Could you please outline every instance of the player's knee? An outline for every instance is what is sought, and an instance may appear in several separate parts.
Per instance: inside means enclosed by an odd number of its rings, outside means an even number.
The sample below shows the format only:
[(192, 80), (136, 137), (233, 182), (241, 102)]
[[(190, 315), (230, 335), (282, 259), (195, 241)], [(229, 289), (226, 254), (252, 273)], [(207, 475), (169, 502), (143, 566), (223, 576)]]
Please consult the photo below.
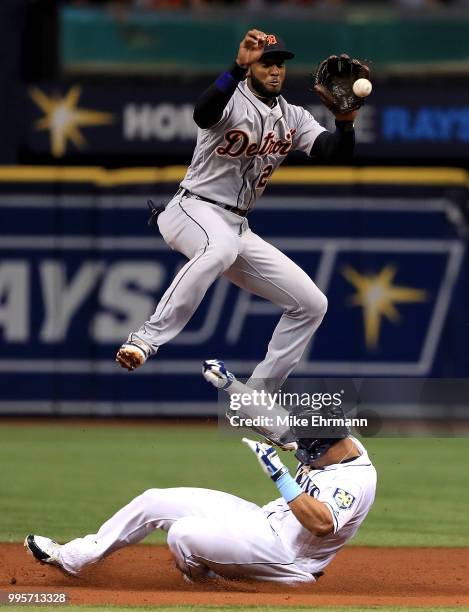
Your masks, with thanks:
[(327, 311), (328, 305), (328, 300), (326, 296), (322, 292), (318, 290), (314, 301), (315, 305), (314, 309), (316, 318), (320, 318), (322, 319), (325, 315)]
[(162, 489), (156, 488), (146, 489), (142, 494), (141, 492), (140, 498), (144, 499), (144, 500), (148, 499), (153, 500), (157, 497)]
[(153, 488), (146, 490), (134, 499), (133, 503), (138, 505), (140, 511), (142, 515), (153, 515), (152, 510), (158, 502), (162, 489)]
[(178, 557), (186, 557), (199, 554), (200, 545), (206, 537), (204, 520), (198, 517), (183, 517), (175, 522), (170, 528), (168, 532), (167, 541), (168, 546), (173, 553)]
[(205, 564), (204, 559), (206, 552), (203, 547), (210, 539), (210, 530), (206, 520), (198, 517), (185, 517), (176, 521), (169, 529), (167, 541), (170, 550), (176, 562), (177, 567), (192, 580), (206, 579), (209, 569)]
[(312, 321), (317, 322), (318, 320), (322, 320), (327, 310), (328, 305), (328, 301), (326, 297), (316, 286), (312, 286), (311, 289), (305, 292), (299, 304), (298, 312), (304, 317)]

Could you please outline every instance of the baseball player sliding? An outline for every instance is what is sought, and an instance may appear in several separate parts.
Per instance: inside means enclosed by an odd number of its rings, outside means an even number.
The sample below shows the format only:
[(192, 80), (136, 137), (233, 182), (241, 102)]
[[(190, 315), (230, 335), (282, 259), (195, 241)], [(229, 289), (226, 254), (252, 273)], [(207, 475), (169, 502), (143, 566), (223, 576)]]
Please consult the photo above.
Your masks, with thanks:
[[(28, 535), (24, 545), (37, 560), (58, 566), (70, 574), (76, 575), (87, 565), (97, 562), (117, 549), (139, 542), (155, 529), (166, 531), (168, 545), (181, 572), (191, 580), (217, 578), (246, 578), (288, 583), (315, 582), (338, 551), (356, 532), (367, 515), (374, 500), (376, 484), (376, 471), (362, 444), (348, 434), (345, 427), (335, 438), (296, 438), (298, 465), (294, 478), (271, 445), (248, 439), (242, 439), (256, 456), (262, 469), (279, 491), (280, 497), (262, 507), (225, 492), (196, 488), (150, 489), (138, 496), (103, 524), (97, 532), (61, 545), (44, 536)], [(234, 377), (223, 368), (217, 368), (217, 377), (225, 377), (225, 386), (233, 384)]]
[(275, 170), (292, 150), (298, 150), (313, 158), (328, 162), (347, 162), (352, 157), (354, 146), (354, 121), (358, 109), (343, 111), (344, 106), (333, 105), (333, 94), (327, 92), (328, 76), (353, 76), (359, 63), (345, 56), (332, 56), (322, 64), (321, 81), (314, 86), (323, 101), (335, 113), (337, 130), (329, 133), (303, 108), (289, 104), (281, 95), (286, 73), (285, 61), (295, 57), (279, 37), (254, 29), (249, 31), (241, 42), (234, 67), (221, 75), (202, 95), (194, 108), (194, 119), (198, 126), (197, 142), (191, 164), (177, 192), (157, 218), (159, 230), (169, 246), (185, 255), (189, 260), (179, 272), (159, 302), (153, 315), (136, 331), (131, 333), (117, 353), (116, 360), (129, 371), (138, 368), (164, 344), (171, 340), (185, 327), (214, 281), (222, 274), (238, 286), (281, 306), (283, 314), (274, 332), (264, 359), (254, 370), (252, 379), (274, 379), (282, 383), (298, 362), (309, 340), (322, 321), (327, 308), (327, 299), (305, 272), (280, 251), (251, 231), (247, 218)]

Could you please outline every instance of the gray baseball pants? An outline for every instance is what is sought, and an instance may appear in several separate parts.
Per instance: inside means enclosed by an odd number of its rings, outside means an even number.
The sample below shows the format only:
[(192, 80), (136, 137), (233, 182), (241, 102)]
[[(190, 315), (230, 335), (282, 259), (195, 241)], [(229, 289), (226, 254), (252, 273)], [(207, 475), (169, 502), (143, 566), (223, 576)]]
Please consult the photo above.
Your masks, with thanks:
[(208, 289), (217, 278), (223, 275), (239, 287), (282, 307), (283, 313), (275, 329), (263, 361), (257, 365), (251, 379), (276, 379), (280, 384), (286, 379), (300, 359), (308, 342), (322, 321), (327, 308), (327, 299), (307, 274), (283, 253), (250, 230), (247, 220), (214, 204), (195, 198), (176, 195), (158, 218), (159, 229), (165, 241), (171, 248), (184, 254), (189, 260), (178, 273), (162, 297), (149, 321), (145, 322), (136, 334), (150, 346), (154, 352), (178, 334), (186, 325), (196, 310)]

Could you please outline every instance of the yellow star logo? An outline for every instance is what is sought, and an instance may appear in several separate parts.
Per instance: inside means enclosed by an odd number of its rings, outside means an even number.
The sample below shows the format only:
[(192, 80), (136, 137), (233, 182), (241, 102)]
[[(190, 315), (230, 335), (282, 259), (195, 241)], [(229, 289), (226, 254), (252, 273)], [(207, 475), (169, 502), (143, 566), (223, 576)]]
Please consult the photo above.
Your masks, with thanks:
[(81, 92), (81, 86), (73, 86), (65, 96), (61, 97), (57, 94), (50, 97), (37, 88), (31, 88), (30, 93), (32, 99), (44, 113), (44, 117), (35, 122), (36, 130), (50, 130), (51, 150), (54, 157), (61, 157), (66, 153), (67, 143), (70, 139), (78, 148), (83, 148), (86, 144), (86, 140), (78, 128), (87, 126), (110, 125), (113, 121), (113, 114), (89, 110), (77, 107)]
[(402, 317), (394, 305), (398, 303), (411, 303), (424, 302), (429, 298), (426, 291), (414, 288), (393, 285), (393, 281), (396, 274), (396, 267), (392, 265), (386, 265), (378, 275), (362, 275), (350, 266), (346, 266), (342, 269), (342, 273), (346, 280), (354, 286), (357, 291), (355, 295), (349, 297), (348, 301), (351, 306), (362, 306), (363, 312), (366, 344), (368, 349), (375, 350), (378, 346), (382, 316), (386, 318), (391, 322), (397, 325)]

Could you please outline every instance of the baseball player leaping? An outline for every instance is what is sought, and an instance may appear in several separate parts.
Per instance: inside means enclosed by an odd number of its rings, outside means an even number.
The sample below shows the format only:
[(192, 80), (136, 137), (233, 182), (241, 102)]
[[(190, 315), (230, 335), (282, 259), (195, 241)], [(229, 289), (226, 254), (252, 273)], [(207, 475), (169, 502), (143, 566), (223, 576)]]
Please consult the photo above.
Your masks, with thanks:
[(347, 162), (352, 156), (354, 145), (353, 121), (358, 111), (342, 114), (335, 112), (337, 130), (332, 134), (320, 126), (304, 108), (289, 104), (281, 95), (286, 72), (285, 61), (294, 57), (279, 37), (254, 29), (248, 32), (240, 44), (236, 62), (231, 70), (224, 73), (202, 95), (195, 106), (194, 119), (199, 128), (196, 147), (191, 164), (178, 190), (158, 218), (158, 227), (164, 239), (170, 247), (184, 254), (189, 260), (176, 276), (158, 304), (154, 313), (119, 349), (116, 359), (125, 369), (134, 370), (185, 327), (214, 281), (222, 274), (238, 286), (281, 306), (283, 314), (274, 332), (264, 360), (255, 368), (251, 379), (284, 381), (298, 362), (309, 340), (322, 321), (327, 308), (327, 299), (305, 272), (284, 254), (250, 230), (247, 216), (264, 190), (271, 175), (291, 151), (299, 150), (319, 160)]
[[(297, 438), (297, 456), (300, 462), (294, 479), (283, 464), (274, 448), (268, 444), (248, 439), (242, 439), (255, 454), (264, 472), (270, 477), (282, 496), (262, 507), (225, 492), (196, 488), (150, 489), (134, 499), (103, 524), (97, 532), (61, 545), (44, 536), (30, 535), (26, 537), (25, 546), (37, 560), (58, 566), (70, 574), (78, 574), (85, 565), (94, 563), (118, 549), (140, 541), (157, 528), (167, 532), (169, 547), (180, 570), (191, 580), (205, 579), (220, 576), (227, 578), (247, 578), (288, 583), (314, 582), (340, 549), (357, 531), (373, 504), (376, 486), (376, 472), (364, 447), (344, 429), (336, 438)], [(226, 384), (232, 384), (234, 377), (225, 371)]]

